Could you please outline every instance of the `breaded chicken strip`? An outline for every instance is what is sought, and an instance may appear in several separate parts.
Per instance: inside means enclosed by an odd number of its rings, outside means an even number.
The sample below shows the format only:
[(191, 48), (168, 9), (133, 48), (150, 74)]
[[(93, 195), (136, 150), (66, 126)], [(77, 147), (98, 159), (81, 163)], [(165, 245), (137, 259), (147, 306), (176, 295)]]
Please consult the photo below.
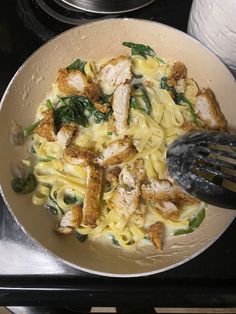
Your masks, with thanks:
[(174, 185), (171, 185), (169, 181), (165, 180), (158, 180), (160, 181), (155, 180), (157, 181), (152, 181), (152, 182), (145, 185), (144, 183), (141, 187), (142, 195), (142, 196), (145, 200), (153, 202), (158, 201), (172, 202), (173, 203), (177, 206), (188, 203), (190, 204), (194, 203), (199, 202), (198, 200), (185, 192), (179, 187)]
[(175, 87), (176, 92), (179, 93), (183, 93), (185, 89), (186, 84), (187, 70), (186, 66), (182, 63), (182, 62), (178, 61), (174, 63), (170, 77), (168, 79), (168, 85), (171, 86)]
[(157, 211), (161, 214), (163, 218), (172, 220), (176, 220), (178, 219), (180, 215), (180, 211), (175, 204), (169, 201), (158, 201), (160, 202), (155, 202), (155, 207)]
[(83, 213), (83, 222), (82, 220), (83, 225), (88, 226), (92, 228), (96, 228), (96, 221), (98, 217), (99, 213), (100, 198), (102, 185), (102, 169), (98, 167), (96, 167), (92, 165), (88, 165), (86, 169), (87, 169), (87, 186), (84, 200)]
[(108, 182), (112, 185), (116, 184), (117, 182), (118, 184), (119, 177), (121, 170), (122, 169), (118, 166), (108, 166), (105, 170), (105, 177)]
[(101, 90), (97, 84), (89, 80), (84, 73), (79, 70), (73, 70), (61, 69), (60, 68), (59, 73), (57, 80), (57, 84), (58, 88), (65, 96), (78, 95), (84, 96), (88, 98), (93, 102), (97, 101), (101, 94)]
[(163, 223), (158, 221), (159, 222), (157, 222), (149, 227), (148, 232), (148, 237), (152, 242), (154, 245), (158, 250), (162, 250), (163, 238), (164, 238), (165, 226)]
[(49, 143), (50, 142), (56, 141), (56, 137), (54, 131), (54, 111), (49, 109), (42, 112), (43, 119), (41, 121), (37, 128), (35, 128), (34, 133), (35, 133), (46, 139)]
[(130, 81), (132, 77), (131, 70), (131, 61), (128, 57), (124, 56), (119, 56), (119, 57), (111, 59), (111, 60), (101, 67), (99, 72), (98, 75), (98, 80), (102, 82), (111, 86), (119, 86), (120, 84), (124, 84), (129, 82)]
[(62, 126), (57, 134), (57, 139), (62, 146), (64, 148), (70, 144), (72, 140), (73, 136), (77, 130), (77, 126), (75, 124), (69, 123), (71, 124), (66, 124)]
[(227, 127), (227, 122), (223, 114), (220, 109), (220, 107), (213, 93), (210, 88), (208, 88), (201, 91), (200, 91), (196, 99), (195, 110), (196, 114), (200, 117), (201, 120), (205, 122), (206, 126), (210, 129), (217, 130), (225, 130)]
[(116, 190), (114, 192), (112, 197), (108, 202), (108, 207), (111, 209), (117, 209), (122, 211), (126, 218), (129, 218), (135, 211), (138, 208), (139, 204), (140, 195), (140, 191), (139, 187), (136, 187), (130, 191), (126, 190), (123, 186), (118, 186)]
[(137, 185), (138, 185), (142, 184), (145, 178), (146, 173), (143, 166), (143, 160), (139, 159), (137, 159), (132, 163), (126, 166), (122, 171), (122, 173), (121, 178), (124, 184), (131, 188), (133, 188)]
[(83, 216), (82, 210), (80, 206), (80, 205), (77, 204), (70, 210), (62, 217), (58, 227), (56, 230), (58, 232), (62, 234), (70, 234), (76, 228), (81, 224)]
[(100, 166), (105, 166), (119, 164), (133, 157), (137, 152), (131, 141), (127, 136), (126, 138), (117, 140), (108, 145), (103, 151), (101, 155), (97, 158), (97, 161)]
[(119, 135), (125, 133), (127, 127), (127, 123), (128, 119), (129, 109), (130, 93), (131, 89), (129, 84), (123, 84), (119, 86), (118, 86), (115, 91), (112, 98), (112, 103), (114, 122), (116, 131)]
[(76, 164), (87, 165), (93, 163), (97, 155), (91, 151), (88, 150), (74, 145), (67, 146), (64, 152), (64, 160), (72, 164)]

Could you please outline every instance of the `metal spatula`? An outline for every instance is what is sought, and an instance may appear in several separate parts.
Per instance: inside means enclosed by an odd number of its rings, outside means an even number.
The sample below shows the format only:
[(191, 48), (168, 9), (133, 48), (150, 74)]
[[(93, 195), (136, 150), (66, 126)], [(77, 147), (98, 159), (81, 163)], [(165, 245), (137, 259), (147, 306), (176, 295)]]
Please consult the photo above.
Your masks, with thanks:
[(232, 209), (236, 209), (236, 136), (232, 134), (212, 131), (195, 131), (186, 134), (176, 140), (168, 147), (167, 156), (167, 163), (170, 176), (184, 189), (190, 194), (207, 203), (220, 207)]

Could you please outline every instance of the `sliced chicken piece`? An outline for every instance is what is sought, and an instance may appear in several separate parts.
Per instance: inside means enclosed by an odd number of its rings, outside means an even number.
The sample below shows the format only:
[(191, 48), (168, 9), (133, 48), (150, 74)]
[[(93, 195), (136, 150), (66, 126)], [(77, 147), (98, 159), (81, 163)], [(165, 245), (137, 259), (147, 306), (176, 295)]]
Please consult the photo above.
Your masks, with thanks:
[(186, 79), (187, 75), (187, 69), (183, 62), (178, 61), (176, 62), (175, 62), (172, 68), (171, 74), (168, 79), (168, 84), (171, 86), (175, 86), (179, 80), (184, 79)]
[(199, 128), (196, 124), (190, 121), (186, 122), (184, 122), (181, 126), (181, 127), (184, 131), (188, 132), (196, 130), (200, 129)]
[(96, 160), (94, 159), (98, 156), (93, 152), (88, 150), (74, 145), (67, 146), (64, 152), (64, 156), (63, 157), (65, 161), (70, 163), (73, 164), (87, 165), (92, 163)]
[(35, 128), (34, 133), (35, 133), (46, 139), (49, 143), (50, 142), (56, 141), (56, 137), (54, 131), (54, 111), (49, 109), (42, 112), (43, 119), (41, 121), (37, 128)]
[(137, 226), (142, 227), (144, 226), (146, 217), (147, 206), (143, 204), (139, 204), (138, 208), (134, 211), (130, 219), (131, 222), (134, 222)]
[(159, 181), (155, 180), (157, 181), (152, 181), (152, 182), (145, 185), (144, 183), (141, 187), (142, 195), (142, 196), (145, 200), (153, 202), (157, 201), (173, 202), (176, 206), (180, 206), (184, 204), (190, 204), (194, 203), (199, 202), (198, 200), (185, 192), (179, 187), (171, 184), (170, 182), (166, 180), (161, 180)]
[(225, 130), (227, 127), (227, 122), (223, 114), (220, 109), (220, 107), (212, 91), (209, 88), (201, 90), (196, 98), (195, 111), (202, 121), (204, 121), (206, 125), (209, 129), (218, 130)]
[(101, 94), (101, 91), (98, 85), (87, 78), (85, 74), (79, 70), (73, 70), (61, 69), (60, 68), (59, 73), (57, 80), (57, 84), (59, 91), (61, 91), (64, 95), (68, 96), (75, 95), (79, 95), (84, 96), (88, 98), (93, 102), (97, 101)]
[(70, 145), (73, 138), (73, 136), (76, 132), (77, 131), (77, 127), (76, 125), (71, 123), (72, 124), (66, 124), (62, 126), (57, 134), (57, 138), (59, 142), (62, 146), (64, 148), (69, 145)]
[(107, 113), (109, 112), (111, 108), (110, 109), (110, 104), (106, 103), (108, 104), (105, 103), (105, 104), (98, 103), (100, 102), (95, 102), (94, 105), (95, 108), (99, 111), (103, 113)]
[(176, 220), (178, 219), (180, 215), (180, 211), (177, 206), (173, 203), (169, 201), (158, 201), (160, 202), (155, 202), (155, 206), (157, 210), (163, 217), (163, 218), (172, 220)]
[(111, 60), (101, 67), (99, 72), (98, 75), (98, 80), (102, 82), (111, 86), (119, 86), (120, 84), (124, 84), (130, 81), (132, 77), (131, 70), (131, 61), (128, 57), (124, 56), (119, 56), (119, 57), (111, 59)]
[(127, 123), (128, 119), (129, 109), (130, 93), (131, 89), (129, 84), (123, 84), (119, 86), (118, 86), (115, 91), (112, 98), (112, 103), (114, 122), (117, 134), (121, 134), (125, 133), (127, 127)]
[(96, 221), (99, 215), (100, 199), (102, 184), (102, 169), (92, 165), (88, 165), (86, 169), (87, 169), (87, 186), (85, 194), (83, 210), (83, 219), (82, 224), (89, 227), (94, 228), (97, 226)]
[(158, 250), (162, 250), (163, 241), (164, 237), (165, 229), (165, 225), (161, 222), (157, 221), (159, 222), (157, 222), (149, 227), (148, 230), (147, 234), (149, 239), (151, 240), (154, 245)]
[(139, 206), (140, 192), (140, 188), (136, 187), (130, 191), (121, 186), (118, 186), (116, 190), (114, 192), (112, 197), (108, 202), (108, 206), (109, 208), (118, 210), (122, 211), (126, 218), (129, 218), (135, 211), (138, 207)]
[(108, 166), (105, 170), (105, 177), (107, 181), (113, 185), (117, 183), (118, 183), (119, 179), (120, 171), (121, 173), (121, 168), (118, 166)]
[(106, 147), (103, 151), (101, 155), (97, 159), (98, 164), (101, 166), (105, 166), (119, 164), (133, 157), (137, 152), (131, 141), (128, 137), (123, 138), (125, 139), (120, 139), (113, 142)]
[(146, 173), (143, 167), (143, 160), (139, 159), (137, 159), (132, 163), (126, 166), (122, 171), (122, 175), (121, 177), (124, 184), (131, 188), (133, 188), (137, 185), (138, 185), (142, 184), (145, 178)]
[(83, 215), (80, 205), (76, 204), (77, 205), (73, 206), (71, 210), (70, 210), (62, 217), (58, 227), (56, 230), (58, 232), (62, 234), (70, 234), (75, 228), (79, 227), (82, 221)]

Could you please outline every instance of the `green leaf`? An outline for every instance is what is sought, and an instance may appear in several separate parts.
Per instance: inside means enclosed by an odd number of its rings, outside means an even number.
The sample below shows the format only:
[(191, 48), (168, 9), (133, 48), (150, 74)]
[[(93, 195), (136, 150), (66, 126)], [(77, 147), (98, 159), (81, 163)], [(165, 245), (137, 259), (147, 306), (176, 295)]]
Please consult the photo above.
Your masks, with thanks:
[(35, 176), (32, 174), (30, 174), (26, 177), (20, 178), (16, 178), (12, 180), (11, 184), (12, 188), (16, 193), (25, 194), (30, 193), (34, 190), (37, 185), (37, 182)]
[(83, 199), (80, 198), (74, 195), (75, 196), (69, 195), (65, 195), (64, 200), (64, 201), (67, 205), (72, 204), (80, 203), (78, 204), (82, 205), (83, 203)]
[(75, 233), (76, 238), (82, 243), (84, 243), (86, 240), (88, 236), (87, 234), (82, 234), (76, 230)]
[(141, 93), (141, 98), (143, 101), (145, 105), (145, 107), (144, 111), (148, 114), (152, 113), (151, 112), (151, 102), (146, 89), (142, 84), (137, 84), (133, 86), (135, 89), (139, 89)]
[(54, 107), (52, 103), (48, 98), (46, 101), (46, 105), (48, 109), (53, 110), (54, 110)]
[(110, 136), (114, 133), (110, 131), (108, 133), (107, 131), (107, 136)]
[(132, 55), (140, 55), (144, 57), (146, 60), (147, 56), (149, 56), (153, 57), (157, 60), (162, 63), (166, 63), (163, 60), (158, 57), (157, 56), (155, 52), (151, 47), (147, 45), (139, 44), (131, 42), (124, 42), (121, 44), (127, 47), (132, 49), (131, 50)]
[(178, 104), (184, 104), (184, 103), (188, 104), (189, 108), (192, 118), (193, 121), (196, 125), (197, 123), (197, 116), (194, 111), (193, 106), (193, 105), (186, 97), (183, 93), (179, 93), (178, 95), (177, 93), (176, 102)]
[(112, 241), (113, 245), (118, 246), (120, 246), (119, 242), (116, 238), (116, 237), (112, 235)]
[(38, 127), (41, 121), (41, 120), (38, 121), (28, 127), (24, 128), (23, 131), (24, 136), (28, 136), (33, 134), (35, 129), (36, 128)]
[(64, 213), (63, 209), (59, 206), (53, 197), (49, 194), (49, 197), (46, 205), (45, 206), (49, 211), (55, 215), (56, 214), (60, 214), (58, 213), (64, 214)]
[(204, 219), (205, 217), (205, 208), (203, 208), (194, 218), (189, 221), (189, 227), (186, 229), (182, 229), (175, 231), (174, 235), (180, 235), (184, 234), (191, 233), (197, 228), (198, 228)]
[(79, 59), (76, 59), (75, 61), (65, 68), (69, 71), (70, 70), (79, 70), (83, 72), (84, 72), (84, 66), (85, 66), (87, 62), (83, 61)]
[(48, 205), (49, 206), (46, 206), (49, 212), (54, 215), (58, 215), (58, 209), (56, 207)]
[(146, 110), (144, 108), (140, 107), (138, 103), (136, 98), (133, 96), (130, 98), (130, 107), (136, 110), (143, 111), (141, 112), (146, 112)]

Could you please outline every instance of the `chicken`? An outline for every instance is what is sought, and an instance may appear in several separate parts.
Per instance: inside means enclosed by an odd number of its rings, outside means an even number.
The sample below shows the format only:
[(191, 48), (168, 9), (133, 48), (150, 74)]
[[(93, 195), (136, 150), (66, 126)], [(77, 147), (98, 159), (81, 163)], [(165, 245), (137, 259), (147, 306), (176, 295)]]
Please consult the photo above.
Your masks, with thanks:
[(125, 133), (127, 127), (127, 123), (128, 119), (129, 109), (130, 91), (131, 89), (129, 84), (122, 84), (117, 87), (113, 95), (112, 100), (112, 104), (114, 121), (115, 127), (117, 134), (121, 134)]
[(105, 104), (107, 103), (102, 104), (98, 102), (95, 102), (94, 105), (95, 108), (99, 111), (103, 113), (108, 113), (110, 110), (110, 104)]
[(34, 133), (35, 133), (46, 139), (49, 143), (50, 142), (56, 141), (56, 137), (54, 131), (54, 111), (49, 109), (42, 112), (42, 114), (43, 118), (38, 126), (38, 127), (35, 128)]
[(199, 129), (199, 128), (194, 122), (190, 121), (186, 122), (184, 122), (181, 126), (182, 129), (187, 132), (195, 131)]
[(205, 122), (207, 128), (215, 130), (225, 130), (227, 127), (227, 122), (223, 114), (220, 109), (218, 102), (217, 102), (213, 93), (209, 88), (201, 90), (196, 98), (195, 111), (201, 120)]
[(94, 228), (96, 227), (96, 221), (98, 217), (99, 213), (100, 198), (102, 185), (102, 169), (93, 165), (88, 165), (86, 169), (87, 171), (87, 186), (85, 194), (83, 210), (83, 219), (82, 224), (89, 227)]
[(176, 220), (178, 219), (180, 215), (180, 211), (175, 204), (169, 201), (158, 201), (160, 202), (155, 202), (155, 207), (157, 211), (161, 214), (163, 218), (172, 220)]
[(185, 65), (182, 62), (178, 61), (176, 62), (175, 62), (172, 68), (171, 74), (168, 79), (168, 84), (171, 86), (175, 86), (178, 81), (182, 79), (186, 79), (187, 75), (187, 69)]
[(143, 204), (139, 204), (138, 208), (134, 211), (130, 218), (130, 221), (134, 223), (141, 228), (144, 226), (146, 218), (147, 206)]
[(152, 181), (152, 182), (145, 185), (144, 183), (141, 187), (142, 195), (142, 196), (145, 200), (153, 202), (158, 201), (156, 202), (161, 201), (170, 202), (174, 203), (177, 207), (187, 203), (191, 204), (193, 203), (200, 202), (199, 201), (185, 192), (179, 187), (171, 184), (169, 181), (165, 180), (158, 180), (160, 181), (155, 180), (157, 181)]
[(71, 123), (72, 124), (66, 124), (62, 126), (57, 134), (57, 139), (62, 146), (64, 148), (70, 144), (72, 140), (73, 136), (77, 130), (77, 126), (76, 125)]
[(121, 168), (117, 166), (108, 166), (105, 170), (105, 177), (108, 182), (112, 185), (116, 184), (117, 182), (118, 184), (119, 179), (120, 171), (121, 173)]
[(149, 227), (148, 230), (147, 234), (149, 239), (151, 240), (154, 245), (158, 250), (162, 250), (163, 238), (164, 240), (165, 225), (161, 222), (157, 221), (159, 222), (157, 222)]
[(63, 93), (65, 96), (78, 95), (84, 96), (88, 98), (93, 102), (96, 102), (99, 98), (101, 94), (101, 91), (98, 85), (87, 78), (85, 74), (79, 70), (73, 70), (61, 69), (60, 68), (59, 73), (57, 80), (57, 84), (59, 91)]
[(88, 150), (74, 145), (69, 145), (64, 151), (64, 155), (63, 157), (65, 161), (70, 163), (73, 164), (87, 165), (92, 163), (96, 160), (94, 159), (98, 156), (93, 152)]
[(141, 159), (137, 159), (132, 163), (126, 166), (122, 171), (121, 179), (125, 185), (126, 185), (131, 188), (133, 188), (137, 185), (138, 185), (142, 184), (145, 178), (146, 173), (143, 167), (143, 162)]
[(83, 216), (82, 210), (80, 206), (80, 205), (77, 204), (73, 206), (72, 209), (65, 213), (65, 215), (63, 215), (59, 224), (59, 225), (56, 230), (58, 233), (65, 234), (70, 234), (76, 228), (81, 224)]
[(130, 191), (119, 185), (115, 191), (114, 192), (112, 197), (108, 202), (108, 207), (112, 209), (116, 209), (120, 211), (121, 210), (127, 219), (133, 214), (138, 207), (139, 206), (140, 192), (140, 188), (136, 187)]
[(98, 80), (105, 84), (107, 84), (111, 86), (119, 86), (120, 84), (124, 84), (129, 82), (130, 81), (132, 77), (131, 70), (131, 61), (128, 57), (124, 56), (119, 56), (119, 57), (111, 59), (111, 60), (101, 67), (99, 72), (98, 75)]
[(105, 148), (100, 156), (96, 160), (100, 166), (105, 166), (119, 164), (133, 157), (137, 152), (131, 141), (128, 137), (123, 138), (125, 139), (120, 139), (115, 141), (111, 143)]

